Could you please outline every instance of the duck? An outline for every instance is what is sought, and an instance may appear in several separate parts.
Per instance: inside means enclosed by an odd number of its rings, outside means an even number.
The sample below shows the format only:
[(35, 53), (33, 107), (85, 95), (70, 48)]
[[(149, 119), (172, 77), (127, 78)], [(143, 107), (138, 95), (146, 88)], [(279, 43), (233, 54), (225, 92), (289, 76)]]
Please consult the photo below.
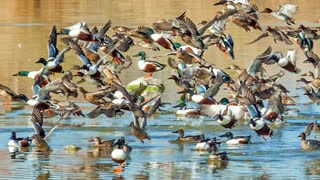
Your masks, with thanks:
[(244, 106), (240, 105), (235, 105), (232, 103), (230, 103), (225, 105), (221, 104), (214, 104), (210, 105), (202, 104), (200, 106), (200, 115), (202, 115), (210, 117), (214, 119), (217, 119), (217, 122), (225, 128), (231, 128), (235, 127), (235, 122), (243, 120), (246, 114), (246, 109)]
[(107, 101), (103, 98), (102, 98), (105, 94), (109, 94), (104, 91), (90, 92), (89, 92), (82, 87), (79, 87), (76, 89), (82, 93), (84, 98), (85, 98), (85, 100), (92, 104), (98, 105), (107, 103)]
[(7, 98), (8, 101), (3, 103), (3, 105), (9, 105), (13, 103), (20, 103), (27, 104), (28, 100), (29, 100), (27, 96), (23, 94), (17, 94), (12, 90), (8, 87), (4, 85), (0, 84), (0, 96), (2, 96), (6, 98)]
[(8, 141), (8, 146), (21, 147), (29, 147), (30, 145), (30, 143), (31, 139), (29, 137), (25, 138), (17, 138), (16, 136), (16, 132), (12, 131), (14, 132), (11, 132), (11, 136), (9, 142)]
[(88, 142), (94, 142), (95, 144), (95, 146), (104, 147), (112, 147), (114, 142), (115, 142), (115, 139), (110, 140), (102, 141), (100, 137), (96, 137), (94, 138), (89, 140)]
[(178, 130), (171, 132), (174, 133), (179, 133), (179, 137), (176, 139), (179, 141), (190, 142), (194, 141), (198, 141), (204, 139), (204, 135), (203, 134), (199, 135), (194, 135), (184, 136), (184, 130), (182, 129), (178, 129)]
[(82, 40), (87, 41), (92, 41), (93, 38), (91, 33), (89, 29), (87, 24), (84, 22), (79, 22), (75, 24), (68, 27), (64, 27), (59, 33), (59, 34), (66, 35)]
[(309, 136), (311, 133), (311, 131), (314, 131), (318, 133), (319, 131), (320, 133), (320, 124), (317, 123), (317, 121), (312, 121), (314, 122), (309, 123), (305, 129), (305, 132), (304, 132), (306, 136)]
[(210, 152), (209, 159), (210, 160), (224, 161), (228, 161), (229, 159), (227, 155), (227, 152), (223, 151), (224, 152), (219, 152), (219, 144), (214, 137), (213, 141), (211, 141), (209, 152)]
[(215, 139), (217, 138), (206, 138), (208, 139), (203, 139), (199, 141), (196, 145), (196, 150), (199, 151), (210, 151), (210, 150), (215, 143), (219, 145), (220, 144), (223, 142), (219, 142)]
[(287, 55), (281, 58), (277, 61), (277, 64), (282, 68), (290, 72), (297, 73), (301, 72), (301, 69), (298, 68), (296, 64), (296, 50), (294, 49), (292, 49), (287, 51)]
[(33, 134), (31, 137), (32, 139), (32, 143), (37, 147), (38, 151), (43, 152), (50, 152), (51, 150), (51, 149), (47, 142), (45, 141), (47, 140), (45, 140), (38, 135), (37, 134)]
[(250, 105), (248, 108), (248, 110), (251, 116), (249, 123), (249, 127), (257, 133), (257, 135), (261, 136), (265, 141), (267, 139), (263, 136), (267, 136), (266, 135), (270, 137), (273, 135), (273, 131), (270, 128), (265, 121), (264, 117), (261, 117), (261, 113), (259, 109), (258, 109), (256, 105)]
[(270, 26), (267, 26), (266, 31), (267, 32), (265, 32), (252, 41), (248, 43), (245, 44), (251, 44), (256, 42), (263, 38), (268, 37), (268, 36), (272, 37), (275, 43), (278, 41), (284, 42), (285, 44), (292, 45), (293, 43), (286, 34), (282, 31), (275, 28), (271, 28)]
[(320, 149), (320, 141), (316, 140), (306, 140), (306, 135), (305, 133), (301, 133), (298, 137), (301, 137), (301, 147), (303, 150), (307, 150)]
[(298, 7), (297, 5), (291, 4), (283, 4), (285, 5), (280, 5), (278, 10), (276, 11), (269, 9), (271, 8), (266, 8), (262, 11), (259, 13), (269, 13), (276, 18), (282, 21), (284, 21), (289, 25), (295, 24), (295, 22), (293, 18), (291, 17), (293, 13), (295, 13)]
[(151, 139), (147, 132), (142, 128), (138, 126), (134, 125), (134, 124), (132, 121), (130, 125), (131, 127), (131, 133), (138, 139), (143, 143), (144, 143), (144, 140), (142, 139), (146, 139), (151, 140)]
[(55, 26), (54, 25), (49, 35), (48, 46), (48, 56), (49, 56), (47, 60), (46, 59), (41, 57), (38, 61), (34, 62), (43, 64), (43, 67), (53, 73), (64, 73), (63, 68), (61, 65), (62, 62), (64, 58), (64, 53), (70, 50), (71, 49), (70, 46), (66, 46), (61, 52), (59, 52), (56, 46), (57, 40), (57, 31)]
[(34, 80), (35, 81), (39, 79), (41, 77), (45, 78), (43, 79), (45, 80), (41, 83), (41, 87), (43, 87), (51, 82), (50, 77), (49, 79), (49, 75), (51, 75), (51, 72), (48, 70), (42, 67), (40, 70), (34, 71), (20, 71), (12, 75), (13, 76), (20, 76), (27, 77)]
[(229, 132), (226, 132), (225, 134), (218, 136), (221, 137), (227, 137), (228, 140), (225, 143), (228, 145), (232, 145), (245, 144), (249, 144), (250, 142), (250, 138), (251, 138), (250, 134), (249, 136), (233, 136), (233, 133)]
[(120, 164), (121, 166), (124, 163), (132, 150), (132, 148), (125, 143), (125, 141), (124, 137), (119, 138), (121, 139), (116, 139), (113, 144), (114, 149), (113, 150), (111, 153), (111, 157), (113, 161)]
[(219, 49), (220, 50), (224, 53), (224, 57), (227, 57), (228, 54), (232, 59), (233, 61), (235, 57), (234, 54), (233, 50), (234, 44), (233, 40), (231, 35), (229, 33), (227, 36), (224, 34), (222, 34), (219, 38), (219, 40), (217, 44), (216, 45)]
[(137, 57), (140, 56), (141, 58), (138, 62), (138, 66), (139, 70), (146, 72), (147, 72), (147, 76), (146, 74), (145, 78), (151, 77), (153, 73), (154, 72), (159, 71), (165, 68), (167, 66), (164, 64), (158, 63), (160, 62), (146, 60), (146, 53), (144, 51), (140, 51), (139, 53), (133, 56), (133, 57)]

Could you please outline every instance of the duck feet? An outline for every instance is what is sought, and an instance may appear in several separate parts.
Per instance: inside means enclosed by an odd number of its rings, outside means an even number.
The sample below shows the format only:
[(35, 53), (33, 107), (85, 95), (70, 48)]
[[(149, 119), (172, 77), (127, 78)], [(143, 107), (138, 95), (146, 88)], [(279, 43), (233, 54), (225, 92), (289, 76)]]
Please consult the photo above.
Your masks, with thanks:
[(144, 78), (148, 78), (152, 77), (152, 74), (154, 73), (147, 73), (144, 77)]

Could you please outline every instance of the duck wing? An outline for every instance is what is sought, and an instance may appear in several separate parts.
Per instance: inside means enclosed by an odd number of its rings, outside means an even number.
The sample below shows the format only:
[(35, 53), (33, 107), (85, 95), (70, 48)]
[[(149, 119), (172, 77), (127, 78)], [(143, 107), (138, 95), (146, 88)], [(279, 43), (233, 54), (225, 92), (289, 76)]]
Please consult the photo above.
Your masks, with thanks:
[(0, 89), (6, 91), (6, 94), (7, 92), (10, 96), (14, 97), (18, 95), (12, 90), (10, 90), (12, 89), (4, 85), (0, 84)]
[(59, 52), (56, 46), (57, 42), (57, 29), (55, 25), (52, 28), (52, 29), (49, 35), (48, 44), (48, 57), (51, 58), (55, 58)]
[(71, 48), (72, 49), (76, 52), (75, 53), (80, 60), (86, 65), (88, 66), (92, 66), (92, 65), (88, 58), (87, 58), (82, 50), (78, 44), (72, 40), (71, 41), (70, 39), (69, 44)]
[(283, 31), (278, 31), (281, 36), (282, 40), (286, 43), (284, 44), (292, 45), (293, 43)]
[(93, 39), (100, 41), (100, 42), (104, 40), (104, 37), (106, 33), (109, 29), (111, 26), (111, 20), (109, 20), (98, 32), (93, 35)]
[(262, 34), (252, 41), (248, 43), (245, 44), (252, 44), (260, 40), (261, 39), (269, 36), (269, 34), (270, 33), (266, 32)]

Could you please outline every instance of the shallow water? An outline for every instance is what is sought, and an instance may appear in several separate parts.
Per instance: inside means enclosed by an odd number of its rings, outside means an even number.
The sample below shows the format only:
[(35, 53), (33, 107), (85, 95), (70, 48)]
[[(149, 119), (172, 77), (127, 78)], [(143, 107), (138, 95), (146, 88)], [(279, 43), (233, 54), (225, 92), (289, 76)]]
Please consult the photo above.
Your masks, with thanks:
[[(320, 109), (317, 105), (307, 106), (296, 106), (300, 110), (300, 114), (286, 116), (287, 123), (285, 127), (274, 131), (274, 136), (266, 141), (257, 136), (248, 126), (246, 122), (240, 123), (232, 132), (236, 135), (252, 135), (252, 144), (240, 146), (231, 146), (221, 145), (221, 151), (227, 151), (230, 161), (226, 162), (208, 162), (208, 153), (199, 153), (194, 150), (195, 144), (182, 144), (171, 142), (178, 137), (171, 132), (184, 127), (186, 135), (203, 133), (209, 137), (214, 137), (222, 134), (227, 131), (209, 118), (178, 118), (175, 114), (175, 110), (168, 106), (164, 109), (170, 112), (155, 115), (148, 122), (148, 132), (152, 139), (143, 144), (135, 139), (131, 134), (128, 125), (131, 120), (130, 112), (119, 118), (107, 119), (102, 116), (96, 119), (90, 119), (79, 117), (72, 117), (64, 122), (64, 126), (55, 130), (48, 141), (53, 150), (49, 155), (39, 154), (32, 148), (25, 152), (10, 155), (7, 144), (11, 131), (16, 131), (19, 137), (24, 137), (33, 134), (33, 130), (29, 122), (31, 107), (11, 108), (4, 106), (0, 106), (0, 155), (2, 162), (0, 166), (0, 179), (112, 179), (158, 179), (162, 178), (171, 179), (207, 179), (215, 177), (229, 179), (315, 179), (319, 178), (320, 172), (319, 166), (320, 160), (318, 151), (301, 151), (299, 135), (308, 123), (317, 119)], [(46, 45), (48, 33), (54, 23), (58, 28), (68, 26), (79, 21), (86, 21), (91, 27), (95, 25), (100, 27), (111, 18), (113, 25), (124, 25), (134, 27), (140, 25), (149, 25), (153, 22), (163, 18), (168, 19), (174, 18), (186, 10), (189, 17), (196, 22), (210, 19), (220, 7), (212, 7), (213, 1), (169, 0), (157, 1), (151, 0), (115, 1), (111, 0), (105, 1), (56, 1), (52, 2), (36, 1), (2, 1), (5, 10), (0, 12), (0, 34), (1, 42), (0, 46), (1, 70), (0, 82), (20, 93), (25, 93), (30, 97), (32, 81), (21, 77), (10, 76), (20, 70), (36, 70), (41, 67), (34, 63), (39, 57), (47, 57)], [(276, 50), (287, 50), (298, 46), (285, 46), (280, 43), (274, 44), (271, 39), (266, 38), (252, 45), (243, 45), (262, 33), (257, 31), (248, 33), (232, 24), (227, 24), (227, 32), (232, 34), (235, 42), (235, 50), (236, 60), (224, 59), (221, 52), (212, 47), (206, 52), (204, 58), (222, 68), (235, 63), (245, 68), (256, 55), (264, 51), (269, 44)], [(118, 165), (110, 159), (110, 150), (92, 147), (88, 140), (97, 136), (107, 140), (124, 136), (133, 148), (132, 152), (121, 175), (113, 172)], [(300, 9), (294, 16), (298, 24), (318, 20), (315, 15), (319, 13), (319, 4), (316, 0), (310, 1), (295, 0), (289, 1), (277, 1), (254, 1), (261, 8), (269, 5), (273, 8), (277, 8), (279, 3), (288, 2), (298, 4)], [(167, 87), (163, 97), (164, 101), (175, 103), (177, 99), (175, 84), (166, 80), (170, 75), (172, 69), (166, 68), (163, 72), (155, 73), (155, 77), (162, 79)], [(299, 104), (310, 101), (294, 88), (300, 86), (295, 82), (297, 75), (286, 73), (282, 80), (291, 91), (290, 95), (301, 95), (296, 99)], [(142, 75), (134, 64), (130, 69), (121, 74), (121, 78), (124, 82), (128, 82)], [(266, 15), (261, 15), (261, 23), (264, 27), (268, 25), (285, 25)], [(79, 62), (73, 53), (66, 53), (65, 69)], [(76, 144), (83, 148), (77, 152), (67, 152), (63, 149), (69, 144)], [(302, 64), (303, 54), (299, 49), (298, 58), (298, 63), (304, 71), (309, 70), (311, 65)], [(95, 108), (79, 99), (75, 99), (86, 113)], [(279, 67), (274, 66), (265, 68), (271, 74), (279, 72)], [(141, 48), (135, 47), (125, 54), (132, 55)], [(85, 123), (80, 127), (70, 127), (73, 123), (78, 124)], [(146, 51), (149, 55), (157, 55), (158, 53)], [(314, 50), (318, 53), (318, 46), (316, 41)], [(52, 126), (46, 126), (44, 130), (49, 131)], [(62, 43), (58, 42), (59, 49), (63, 48)], [(46, 120), (56, 122), (57, 118)], [(165, 58), (157, 61), (167, 62)], [(223, 90), (218, 96), (224, 96)]]

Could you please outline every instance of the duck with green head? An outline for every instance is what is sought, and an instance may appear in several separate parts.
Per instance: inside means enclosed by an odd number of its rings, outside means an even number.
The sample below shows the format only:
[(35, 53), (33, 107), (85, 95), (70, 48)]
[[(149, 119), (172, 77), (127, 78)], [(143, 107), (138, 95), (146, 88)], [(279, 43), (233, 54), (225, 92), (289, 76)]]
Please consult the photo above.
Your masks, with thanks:
[(147, 72), (147, 75), (143, 77), (147, 78), (152, 76), (153, 72), (159, 71), (165, 68), (166, 65), (164, 64), (158, 63), (160, 62), (146, 60), (146, 53), (144, 51), (140, 51), (139, 53), (133, 56), (133, 57), (137, 57), (140, 56), (141, 58), (138, 62), (138, 66), (139, 70), (146, 72)]

